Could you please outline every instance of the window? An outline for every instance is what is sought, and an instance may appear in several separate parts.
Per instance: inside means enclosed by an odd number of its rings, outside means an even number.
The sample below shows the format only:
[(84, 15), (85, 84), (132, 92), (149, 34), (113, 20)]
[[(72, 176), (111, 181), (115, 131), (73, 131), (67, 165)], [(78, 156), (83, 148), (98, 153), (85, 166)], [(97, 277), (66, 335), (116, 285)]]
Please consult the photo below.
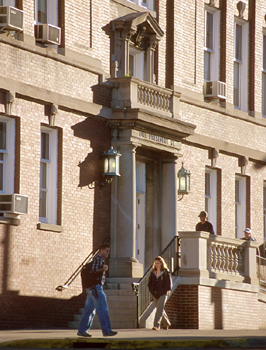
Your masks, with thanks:
[(266, 80), (266, 34), (264, 34), (263, 37), (263, 54), (262, 71), (262, 113), (263, 117), (266, 117)]
[(213, 8), (209, 8), (205, 10), (205, 36), (204, 59), (204, 81), (219, 81), (219, 58), (220, 36), (220, 11)]
[(150, 10), (154, 10), (154, 0), (127, 0), (134, 3), (145, 8)]
[(235, 36), (234, 59), (234, 107), (243, 111), (247, 111), (248, 95), (247, 91), (248, 87), (247, 85), (248, 83), (248, 23), (244, 22), (235, 22)]
[(0, 6), (10, 6), (15, 7), (16, 3), (16, 0), (0, 0)]
[(208, 219), (212, 224), (214, 228), (214, 232), (217, 233), (217, 171), (215, 170), (206, 168), (205, 175), (205, 209), (208, 213)]
[(57, 149), (58, 139), (57, 130), (42, 127), (41, 134), (41, 149), (40, 172), (40, 188), (39, 211), (39, 217), (40, 222), (52, 224), (57, 224), (57, 160)]
[(129, 71), (128, 73), (132, 76), (133, 76), (142, 80), (144, 80), (144, 52), (140, 50), (135, 49), (134, 47), (130, 47), (129, 50)]
[(58, 26), (58, 0), (36, 0), (35, 4), (36, 8), (36, 12), (35, 10), (36, 16), (36, 23), (44, 24), (47, 23), (51, 24), (55, 26)]
[(1, 117), (0, 120), (0, 193), (5, 193), (10, 194), (14, 193), (14, 174), (15, 152), (15, 121), (10, 118)]
[(237, 176), (235, 180), (235, 238), (239, 238), (243, 237), (243, 231), (245, 230), (246, 224), (246, 178), (238, 176)]

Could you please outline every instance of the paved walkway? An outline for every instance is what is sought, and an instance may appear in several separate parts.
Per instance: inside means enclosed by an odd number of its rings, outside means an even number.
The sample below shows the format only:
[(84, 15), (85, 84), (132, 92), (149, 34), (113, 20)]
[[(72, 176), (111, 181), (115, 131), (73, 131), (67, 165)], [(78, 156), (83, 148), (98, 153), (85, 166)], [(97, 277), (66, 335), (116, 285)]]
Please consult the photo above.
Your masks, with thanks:
[(59, 330), (50, 330), (46, 329), (38, 330), (29, 330), (0, 330), (0, 348), (29, 348), (33, 349), (42, 348), (59, 348), (63, 349), (72, 348), (86, 348), (86, 342), (88, 348), (139, 349), (154, 349), (201, 348), (221, 348), (225, 347), (230, 348), (238, 347), (247, 348), (262, 348), (266, 349), (266, 330), (210, 330), (206, 331), (198, 330), (175, 330), (175, 329), (156, 331), (144, 329), (120, 329), (115, 337), (103, 337), (100, 330), (90, 330), (91, 338), (78, 337), (76, 330), (67, 329)]

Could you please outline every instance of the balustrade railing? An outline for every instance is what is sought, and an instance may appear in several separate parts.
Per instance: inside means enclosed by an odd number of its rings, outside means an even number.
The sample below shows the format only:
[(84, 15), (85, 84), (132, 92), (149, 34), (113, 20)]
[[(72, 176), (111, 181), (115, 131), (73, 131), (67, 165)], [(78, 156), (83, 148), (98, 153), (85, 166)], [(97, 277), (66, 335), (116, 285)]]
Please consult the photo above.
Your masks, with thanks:
[[(150, 274), (152, 270), (152, 264), (142, 278), (136, 283), (132, 283), (132, 288), (135, 293), (137, 297), (137, 320), (138, 324), (137, 325), (139, 329), (140, 318), (147, 309), (152, 301), (152, 296), (148, 289), (148, 283)], [(163, 251), (163, 252), (159, 255), (163, 257), (170, 271), (172, 276), (177, 276), (179, 265), (179, 247), (180, 245), (178, 236), (175, 236)]]
[(137, 99), (138, 103), (161, 110), (166, 112), (170, 112), (171, 100), (172, 95), (170, 91), (169, 92), (159, 90), (159, 89), (148, 87), (143, 84), (138, 84), (138, 92)]
[(259, 281), (260, 289), (261, 292), (266, 293), (266, 259), (257, 255), (257, 273)]
[(221, 242), (213, 241), (208, 240), (207, 245), (207, 268), (210, 274), (210, 277), (214, 277), (218, 274), (226, 274), (236, 276), (244, 276), (243, 261), (242, 255), (243, 247), (236, 244), (230, 244)]

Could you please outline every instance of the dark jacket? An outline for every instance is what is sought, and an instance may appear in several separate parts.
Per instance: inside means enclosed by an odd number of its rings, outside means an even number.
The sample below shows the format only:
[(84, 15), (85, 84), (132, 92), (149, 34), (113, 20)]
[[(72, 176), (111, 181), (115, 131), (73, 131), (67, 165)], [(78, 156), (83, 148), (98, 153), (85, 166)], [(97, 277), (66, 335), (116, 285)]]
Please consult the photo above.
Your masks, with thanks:
[(172, 280), (170, 275), (168, 271), (164, 269), (164, 271), (160, 276), (156, 276), (156, 271), (152, 271), (149, 278), (148, 287), (151, 294), (157, 299), (161, 296), (167, 293), (167, 291), (171, 290), (172, 286)]

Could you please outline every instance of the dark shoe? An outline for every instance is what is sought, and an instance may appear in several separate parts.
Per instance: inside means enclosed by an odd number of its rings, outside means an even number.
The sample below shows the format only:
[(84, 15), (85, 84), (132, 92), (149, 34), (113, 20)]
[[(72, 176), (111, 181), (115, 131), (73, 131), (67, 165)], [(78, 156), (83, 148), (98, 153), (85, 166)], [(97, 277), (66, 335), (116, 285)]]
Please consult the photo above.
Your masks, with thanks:
[(114, 331), (111, 331), (106, 334), (103, 335), (105, 336), (114, 336), (118, 333)]
[(83, 333), (78, 332), (77, 335), (79, 336), (86, 337), (90, 337), (93, 335), (90, 335), (90, 334), (86, 332), (81, 332)]

